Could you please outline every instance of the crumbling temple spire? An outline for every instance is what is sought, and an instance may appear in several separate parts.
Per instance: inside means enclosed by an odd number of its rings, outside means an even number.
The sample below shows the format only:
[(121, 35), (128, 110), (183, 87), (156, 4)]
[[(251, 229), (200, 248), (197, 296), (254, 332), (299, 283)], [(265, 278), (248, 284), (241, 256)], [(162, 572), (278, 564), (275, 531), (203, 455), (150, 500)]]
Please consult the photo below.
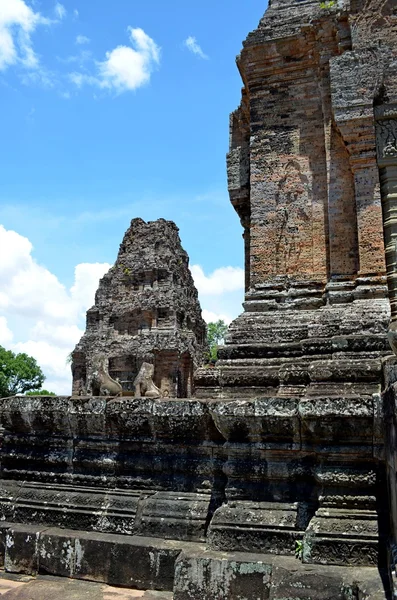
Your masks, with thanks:
[(206, 327), (202, 317), (196, 289), (188, 265), (189, 259), (181, 244), (176, 226), (173, 222), (162, 219), (147, 223), (138, 218), (132, 220), (120, 246), (116, 263), (101, 280), (96, 294), (95, 305), (87, 311), (87, 330), (72, 354), (73, 394), (80, 395), (106, 393), (105, 379), (119, 381), (124, 395), (134, 395), (134, 381), (144, 361), (154, 366), (154, 382), (163, 397), (190, 397), (193, 392), (193, 370), (203, 363), (206, 346)]

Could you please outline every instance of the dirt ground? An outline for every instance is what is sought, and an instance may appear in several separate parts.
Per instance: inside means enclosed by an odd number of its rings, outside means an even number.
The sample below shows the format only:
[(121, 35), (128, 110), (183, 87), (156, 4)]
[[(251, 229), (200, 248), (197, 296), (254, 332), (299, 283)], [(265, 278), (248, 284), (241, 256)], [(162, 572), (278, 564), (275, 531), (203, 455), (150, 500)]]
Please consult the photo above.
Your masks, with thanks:
[(26, 576), (14, 575), (0, 572), (0, 600), (52, 600), (56, 599), (63, 600), (133, 600), (137, 599), (148, 600), (172, 600), (173, 594), (168, 592), (144, 591), (112, 587), (104, 584), (49, 576), (38, 576), (34, 578)]

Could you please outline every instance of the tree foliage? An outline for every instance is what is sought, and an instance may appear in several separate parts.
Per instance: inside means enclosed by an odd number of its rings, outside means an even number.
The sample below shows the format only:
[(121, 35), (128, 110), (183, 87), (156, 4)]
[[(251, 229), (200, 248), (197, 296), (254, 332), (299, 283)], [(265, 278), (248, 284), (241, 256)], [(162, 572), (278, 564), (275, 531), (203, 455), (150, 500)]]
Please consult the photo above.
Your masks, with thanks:
[(24, 353), (16, 354), (0, 346), (0, 397), (6, 397), (18, 394), (22, 394), (29, 390), (38, 390), (42, 387), (45, 377), (41, 369), (34, 358)]
[(27, 396), (56, 396), (56, 394), (47, 390), (43, 389), (42, 389), (38, 391), (29, 391), (24, 394)]
[(223, 320), (219, 320), (216, 322), (211, 322), (207, 324), (207, 340), (210, 348), (209, 357), (209, 361), (212, 362), (217, 360), (217, 352), (218, 346), (222, 344), (226, 333), (228, 328), (226, 324)]

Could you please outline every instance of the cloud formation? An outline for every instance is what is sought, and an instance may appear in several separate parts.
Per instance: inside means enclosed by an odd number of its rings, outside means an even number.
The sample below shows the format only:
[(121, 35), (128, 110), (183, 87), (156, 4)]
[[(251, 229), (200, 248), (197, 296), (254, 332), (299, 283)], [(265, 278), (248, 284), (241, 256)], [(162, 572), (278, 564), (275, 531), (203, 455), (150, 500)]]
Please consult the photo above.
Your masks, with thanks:
[[(0, 344), (18, 352), (26, 352), (36, 358), (47, 378), (45, 387), (57, 393), (70, 393), (71, 385), (70, 369), (66, 362), (67, 355), (71, 352), (83, 333), (84, 316), (86, 311), (93, 303), (99, 279), (107, 272), (111, 265), (104, 263), (82, 263), (76, 266), (73, 286), (69, 290), (47, 269), (36, 262), (32, 255), (33, 248), (29, 239), (0, 225), (0, 304)], [(21, 334), (17, 335), (10, 324), (13, 320), (18, 323)]]
[(13, 334), (11, 330), (9, 329), (7, 321), (5, 317), (1, 316), (0, 317), (0, 345), (5, 345), (9, 344), (12, 340), (13, 338)]
[(44, 18), (40, 13), (36, 12), (22, 0), (2, 0), (0, 7), (0, 71), (6, 69), (12, 65), (19, 64), (29, 69), (33, 69), (38, 67), (39, 62), (38, 58), (33, 49), (31, 37), (38, 25), (49, 24), (49, 20)]
[(86, 36), (82, 35), (78, 35), (76, 38), (75, 43), (78, 45), (82, 45), (90, 43), (90, 38), (89, 38)]
[(199, 265), (192, 265), (191, 270), (196, 287), (198, 291), (201, 305), (203, 318), (207, 323), (222, 320), (229, 324), (236, 316), (242, 312), (242, 304), (244, 292), (244, 271), (242, 268), (229, 266), (225, 267), (220, 267), (208, 275), (205, 274), (203, 268)]
[(55, 5), (54, 11), (56, 16), (59, 20), (62, 20), (66, 15), (66, 9), (61, 3), (57, 2)]
[(209, 58), (203, 51), (194, 36), (190, 36), (184, 41), (184, 45), (194, 54), (198, 56), (203, 59), (207, 59)]
[(101, 88), (115, 91), (119, 93), (134, 90), (148, 83), (152, 73), (160, 62), (160, 47), (140, 28), (127, 27), (132, 46), (121, 45), (106, 53), (104, 61), (97, 63), (97, 72), (94, 76), (83, 73), (75, 72), (69, 74), (69, 78), (78, 88), (85, 84), (95, 85)]
[(220, 320), (223, 320), (226, 324), (230, 324), (232, 320), (231, 316), (227, 314), (219, 313), (217, 313), (204, 309), (202, 311), (202, 316), (206, 323), (216, 322)]
[(202, 295), (220, 295), (226, 292), (232, 292), (238, 290), (242, 290), (244, 287), (244, 271), (242, 268), (229, 266), (216, 269), (213, 273), (207, 276), (200, 265), (192, 265), (191, 270), (198, 292)]

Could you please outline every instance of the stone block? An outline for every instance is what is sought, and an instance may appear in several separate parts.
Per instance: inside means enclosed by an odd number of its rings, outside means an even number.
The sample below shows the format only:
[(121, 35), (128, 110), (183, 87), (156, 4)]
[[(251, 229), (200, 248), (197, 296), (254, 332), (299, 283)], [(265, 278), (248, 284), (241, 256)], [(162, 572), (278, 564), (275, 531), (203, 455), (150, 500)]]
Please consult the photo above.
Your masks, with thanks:
[(287, 449), (298, 449), (300, 445), (300, 431), (298, 413), (299, 398), (293, 397), (271, 397), (267, 398), (259, 398), (252, 401), (214, 402), (210, 403), (210, 410), (216, 426), (226, 440), (231, 444), (252, 443), (262, 448), (276, 449), (280, 448)]
[(79, 543), (74, 532), (70, 532), (59, 529), (53, 530), (49, 529), (40, 533), (37, 540), (37, 548), (39, 568), (40, 573), (44, 573), (64, 577), (73, 577), (76, 569), (81, 559), (81, 553), (79, 553)]
[(7, 521), (0, 521), (0, 568), (4, 568), (5, 555), (6, 545), (6, 535), (8, 530), (11, 526), (11, 524), (6, 522)]
[(150, 492), (131, 491), (82, 486), (76, 486), (57, 484), (52, 485), (32, 482), (18, 482), (11, 480), (3, 480), (1, 484), (0, 501), (0, 508), (5, 518), (12, 516), (13, 520), (20, 523), (33, 523), (37, 525), (41, 524), (52, 527), (64, 527), (69, 529), (97, 531), (107, 533), (133, 534), (134, 530), (135, 518), (139, 500), (146, 497)]
[(124, 536), (50, 528), (44, 529), (30, 525), (14, 525), (5, 531), (5, 571), (33, 575), (39, 572), (49, 574), (101, 582), (113, 585), (142, 589), (150, 589), (172, 591), (174, 578), (175, 562), (181, 551), (196, 549), (203, 551), (202, 545), (137, 536)]
[(318, 563), (326, 565), (361, 566), (377, 566), (379, 557), (379, 545), (383, 540), (379, 540), (378, 523), (378, 517), (375, 511), (368, 510), (340, 509), (328, 507), (319, 509), (307, 528), (304, 538), (304, 544), (303, 559), (305, 563)]
[(309, 570), (296, 567), (291, 570), (284, 567), (274, 566), (272, 575), (272, 579), (269, 600), (351, 600), (356, 597), (356, 588), (355, 584), (345, 585), (339, 573), (332, 573), (332, 569), (328, 569), (329, 573), (320, 573), (318, 569)]
[(158, 492), (142, 501), (139, 513), (139, 522), (136, 526), (135, 532), (140, 535), (169, 539), (201, 542), (205, 541), (206, 528), (208, 523), (210, 512), (211, 495), (207, 494), (175, 492)]
[(37, 574), (39, 567), (39, 557), (37, 545), (38, 540), (41, 529), (34, 526), (13, 524), (5, 533), (5, 548), (4, 567), (6, 572), (33, 575)]
[(209, 547), (214, 550), (254, 552), (265, 552), (269, 554), (286, 554), (293, 555), (295, 551), (295, 542), (303, 537), (303, 533), (307, 525), (310, 513), (307, 506), (299, 503), (265, 502), (249, 502), (241, 500), (227, 503), (216, 510), (212, 519), (208, 530), (207, 543)]
[[(73, 577), (98, 581), (113, 585), (131, 587), (139, 589), (154, 589), (171, 591), (173, 586), (175, 562), (181, 550), (181, 542), (170, 542), (153, 538), (119, 536), (107, 534), (87, 534), (80, 531), (79, 535), (74, 534), (76, 538), (76, 564)], [(77, 552), (81, 558), (77, 561)]]
[(272, 568), (261, 555), (237, 553), (236, 554), (205, 551), (200, 553), (194, 552), (182, 552), (177, 561), (175, 569), (174, 600), (240, 600), (254, 599), (259, 600), (267, 600), (269, 596), (270, 581)]

